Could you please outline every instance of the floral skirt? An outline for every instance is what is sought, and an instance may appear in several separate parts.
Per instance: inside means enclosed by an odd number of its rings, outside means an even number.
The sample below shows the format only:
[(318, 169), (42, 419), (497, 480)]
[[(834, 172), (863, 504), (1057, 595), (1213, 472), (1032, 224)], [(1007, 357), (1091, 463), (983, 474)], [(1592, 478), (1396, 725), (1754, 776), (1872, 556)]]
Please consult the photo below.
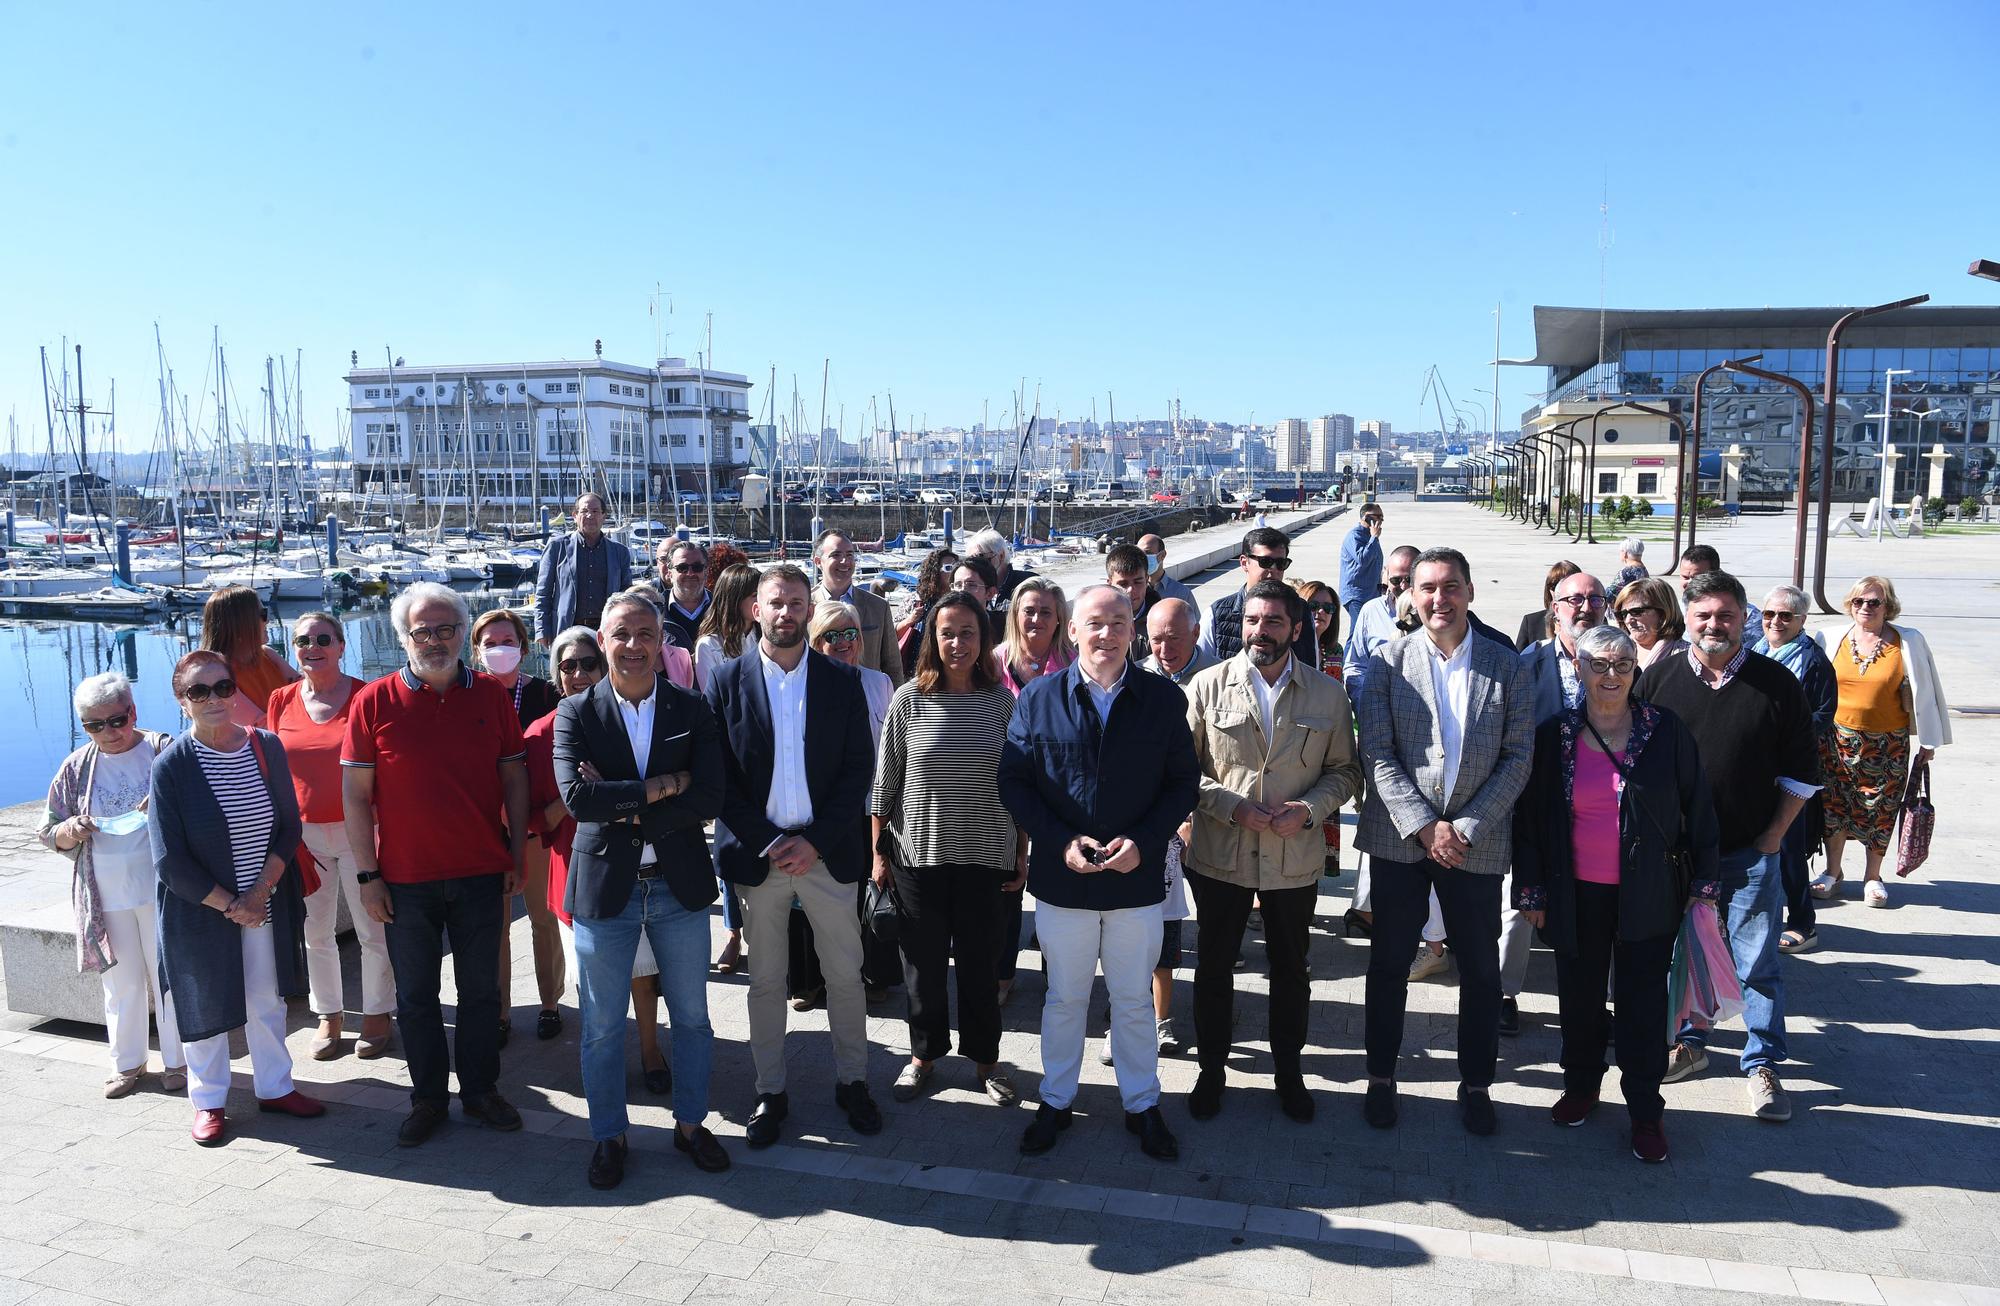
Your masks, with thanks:
[(1909, 731), (1875, 733), (1860, 731), (1836, 724), (1821, 746), (1826, 837), (1857, 840), (1872, 850), (1883, 851), (1889, 847), (1904, 794), (1910, 764)]

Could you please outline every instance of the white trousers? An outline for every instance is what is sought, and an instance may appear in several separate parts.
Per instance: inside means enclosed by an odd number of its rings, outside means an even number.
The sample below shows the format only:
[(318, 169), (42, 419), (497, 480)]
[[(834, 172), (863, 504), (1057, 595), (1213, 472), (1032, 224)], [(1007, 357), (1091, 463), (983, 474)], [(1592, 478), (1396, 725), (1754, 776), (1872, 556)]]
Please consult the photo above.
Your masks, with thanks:
[(106, 911), (103, 916), (116, 965), (100, 973), (109, 1045), (115, 1072), (142, 1071), (147, 1067), (149, 1042), (149, 1004), (158, 1008), (159, 1037), (163, 1066), (178, 1070), (184, 1061), (172, 998), (159, 989), (156, 909), (149, 904), (126, 910)]
[(1140, 1112), (1158, 1104), (1157, 1035), (1151, 985), (1163, 933), (1162, 905), (1106, 911), (1063, 908), (1039, 900), (1034, 911), (1048, 982), (1041, 1032), (1042, 1102), (1058, 1109), (1070, 1107), (1076, 1095), (1084, 1050), (1091, 988), (1101, 959), (1110, 1005), (1110, 1043), (1120, 1095), (1126, 1112)]
[[(243, 1029), (252, 1064), (255, 1093), (260, 1100), (280, 1099), (293, 1091), (292, 1062), (286, 1043), (286, 1005), (277, 988), (273, 930), (268, 926), (239, 929), (247, 1019)], [(231, 1083), (229, 1036), (226, 1032), (185, 1045), (190, 1101), (197, 1110), (224, 1108)]]
[(1512, 899), (1512, 872), (1509, 871), (1503, 889), (1500, 951), (1502, 997), (1517, 998), (1523, 990), (1535, 933), (1534, 927), (1520, 913), (1509, 906)]
[(391, 1013), (396, 1009), (394, 982), (383, 926), (374, 920), (362, 906), (357, 864), (352, 855), (344, 823), (305, 823), (302, 840), (318, 866), (321, 879), (319, 890), (305, 899), (306, 914), (305, 935), (310, 1007), (315, 1014), (323, 1017), (342, 1013), (345, 1007), (340, 956), (336, 936), (339, 894), (345, 894), (361, 956), (362, 1015), (371, 1016)]

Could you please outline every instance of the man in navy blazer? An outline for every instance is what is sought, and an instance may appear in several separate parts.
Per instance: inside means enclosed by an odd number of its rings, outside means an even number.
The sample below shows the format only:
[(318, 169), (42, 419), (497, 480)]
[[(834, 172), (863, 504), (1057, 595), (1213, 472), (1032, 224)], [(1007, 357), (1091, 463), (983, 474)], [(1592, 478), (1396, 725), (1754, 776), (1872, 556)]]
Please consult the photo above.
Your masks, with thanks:
[(575, 624), (595, 628), (609, 596), (624, 591), (632, 581), (631, 555), (626, 546), (602, 533), (606, 513), (603, 497), (592, 490), (580, 495), (574, 507), (575, 531), (550, 539), (537, 570), (535, 615), (537, 640), (546, 648), (557, 634)]
[(706, 696), (722, 730), (726, 788), (713, 844), (717, 873), (741, 891), (748, 948), (753, 958), (748, 1006), (757, 1098), (746, 1132), (747, 1144), (758, 1149), (777, 1141), (787, 1109), (784, 1044), (787, 1023), (785, 971), (789, 916), (794, 900), (805, 910), (821, 960), (836, 1063), (835, 1100), (861, 1135), (879, 1133), (883, 1120), (866, 1086), (867, 1047), (862, 935), (855, 905), (856, 886), (870, 867), (866, 802), (874, 772), (873, 734), (865, 694), (856, 672), (808, 648), (806, 634), (812, 606), (810, 581), (798, 567), (780, 563), (762, 572), (754, 609), (761, 637), (754, 646), (713, 674)]
[(723, 789), (720, 731), (705, 701), (658, 674), (663, 618), (642, 591), (613, 594), (602, 613), (601, 642), (610, 664), (610, 677), (558, 705), (553, 760), (564, 804), (578, 820), (569, 861), (564, 906), (573, 919), (583, 1020), (582, 1069), (595, 1147), (587, 1178), (594, 1188), (613, 1188), (622, 1180), (626, 1153), (625, 1047), (626, 1003), (635, 955), (642, 931), (653, 949), (673, 1040), (675, 1146), (706, 1172), (728, 1169), (728, 1156), (705, 1127), (713, 1037), (707, 1011), (708, 908), (716, 896), (702, 825), (720, 813)]

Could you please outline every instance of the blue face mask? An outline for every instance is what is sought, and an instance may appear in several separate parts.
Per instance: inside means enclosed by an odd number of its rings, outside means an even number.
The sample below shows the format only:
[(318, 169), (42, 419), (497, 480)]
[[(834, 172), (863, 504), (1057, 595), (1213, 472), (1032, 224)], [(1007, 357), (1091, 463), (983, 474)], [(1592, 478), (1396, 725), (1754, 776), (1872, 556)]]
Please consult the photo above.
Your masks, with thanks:
[(1162, 565), (1159, 556), (1148, 554), (1147, 558), (1148, 572), (1149, 576), (1156, 575), (1162, 570)]

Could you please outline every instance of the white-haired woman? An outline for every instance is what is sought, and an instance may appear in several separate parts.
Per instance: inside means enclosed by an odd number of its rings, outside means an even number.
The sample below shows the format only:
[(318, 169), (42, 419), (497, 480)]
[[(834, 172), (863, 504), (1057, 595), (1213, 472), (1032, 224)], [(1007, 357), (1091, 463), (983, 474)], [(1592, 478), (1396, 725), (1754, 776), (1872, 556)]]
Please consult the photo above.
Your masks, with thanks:
[(1650, 573), (1644, 562), (1645, 541), (1637, 536), (1626, 538), (1620, 545), (1620, 569), (1610, 589), (1610, 594), (1617, 595), (1633, 582), (1647, 578)]
[(169, 736), (140, 729), (130, 681), (115, 671), (88, 677), (77, 686), (72, 701), (87, 741), (63, 760), (51, 784), (38, 838), (73, 862), (72, 899), (76, 913), (79, 973), (96, 973), (101, 983), (113, 1072), (104, 1089), (106, 1098), (122, 1098), (136, 1090), (147, 1068), (149, 999), (158, 1012), (163, 1088), (175, 1092), (186, 1086), (185, 1060), (171, 996), (160, 990), (154, 869), (147, 826), (151, 764)]

